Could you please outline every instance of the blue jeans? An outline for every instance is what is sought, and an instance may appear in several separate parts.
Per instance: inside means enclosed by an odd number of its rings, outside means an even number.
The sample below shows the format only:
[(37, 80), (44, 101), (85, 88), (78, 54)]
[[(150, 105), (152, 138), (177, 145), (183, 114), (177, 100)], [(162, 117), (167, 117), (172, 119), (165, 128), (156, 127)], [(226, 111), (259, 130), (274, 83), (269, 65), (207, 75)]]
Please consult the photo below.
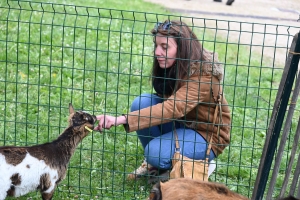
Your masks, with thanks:
[[(144, 149), (144, 154), (146, 159), (148, 163), (157, 168), (165, 170), (170, 169), (172, 164), (171, 160), (175, 151), (175, 141), (173, 135), (173, 122), (169, 122), (167, 123), (136, 131), (139, 139)], [(206, 140), (198, 133), (194, 129), (186, 128), (183, 124), (176, 122), (175, 125), (178, 136), (181, 153), (189, 158), (194, 159), (205, 159), (206, 150), (208, 145)], [(134, 111), (149, 107), (156, 104), (161, 103), (164, 101), (161, 97), (153, 94), (143, 94), (136, 98), (135, 98), (131, 106), (131, 111)], [(209, 160), (213, 160), (215, 158), (215, 154), (211, 150)]]

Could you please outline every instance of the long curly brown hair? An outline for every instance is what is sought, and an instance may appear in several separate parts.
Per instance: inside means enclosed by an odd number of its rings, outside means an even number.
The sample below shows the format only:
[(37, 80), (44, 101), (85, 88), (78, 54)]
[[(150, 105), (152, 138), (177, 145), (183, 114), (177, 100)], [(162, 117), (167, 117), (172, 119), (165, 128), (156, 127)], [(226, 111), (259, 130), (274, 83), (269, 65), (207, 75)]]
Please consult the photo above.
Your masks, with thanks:
[(159, 34), (167, 37), (174, 38), (177, 44), (177, 51), (176, 60), (174, 64), (171, 68), (167, 69), (162, 69), (159, 64), (155, 56), (154, 57), (152, 72), (152, 83), (154, 84), (158, 81), (156, 80), (164, 78), (166, 91), (165, 91), (164, 95), (169, 96), (178, 90), (181, 85), (181, 80), (187, 79), (188, 73), (189, 75), (190, 66), (202, 60), (203, 54), (203, 49), (202, 45), (195, 34), (187, 24), (181, 21), (171, 21), (167, 20), (163, 23), (160, 23), (154, 28), (151, 31), (154, 37), (154, 43), (157, 34)]

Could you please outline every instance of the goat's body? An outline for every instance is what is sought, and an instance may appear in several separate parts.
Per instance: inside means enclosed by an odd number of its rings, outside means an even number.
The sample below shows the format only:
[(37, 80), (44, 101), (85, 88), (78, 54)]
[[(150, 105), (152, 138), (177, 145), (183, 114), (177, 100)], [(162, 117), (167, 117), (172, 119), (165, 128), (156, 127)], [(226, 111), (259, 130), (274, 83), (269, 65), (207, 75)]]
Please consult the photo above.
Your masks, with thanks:
[(0, 200), (5, 199), (7, 195), (15, 197), (21, 196), (38, 189), (42, 189), (43, 196), (52, 194), (55, 188), (57, 180), (59, 179), (58, 172), (56, 169), (52, 169), (46, 164), (44, 160), (40, 160), (34, 157), (27, 152), (24, 159), (20, 163), (16, 165), (7, 163), (5, 157), (0, 152), (0, 170), (1, 174), (0, 179)]
[(4, 199), (7, 194), (7, 196), (18, 197), (24, 195), (32, 191), (39, 190), (41, 191), (43, 199), (48, 199), (47, 196), (52, 196), (56, 185), (62, 180), (64, 179), (69, 161), (78, 143), (71, 145), (70, 144), (71, 137), (75, 131), (69, 126), (60, 137), (52, 142), (29, 147), (15, 147), (11, 146), (5, 147), (0, 147), (0, 172), (6, 172), (0, 175), (0, 200)]
[[(178, 178), (176, 179), (172, 179), (164, 183), (160, 182), (154, 185), (150, 193), (148, 200), (249, 200), (248, 198), (230, 190), (224, 185), (219, 183), (213, 182), (201, 181), (188, 178)], [(300, 200), (292, 196), (287, 197), (283, 198), (276, 199), (279, 200)]]
[(212, 200), (210, 199), (217, 200), (247, 200), (249, 199), (241, 195), (230, 190), (224, 185), (217, 183), (202, 181), (186, 178), (179, 178), (177, 179), (172, 179), (166, 182), (156, 184), (151, 191), (150, 195), (148, 199), (151, 200)]
[(42, 195), (42, 199), (47, 200), (51, 200), (58, 182), (59, 184), (65, 177), (68, 164), (77, 146), (82, 139), (88, 135), (89, 131), (84, 128), (93, 129), (96, 117), (84, 112), (75, 112), (71, 104), (70, 105), (69, 127), (55, 140), (49, 143), (27, 147), (5, 146), (0, 148), (0, 200), (4, 200), (7, 196), (18, 197), (33, 191), (39, 190)]

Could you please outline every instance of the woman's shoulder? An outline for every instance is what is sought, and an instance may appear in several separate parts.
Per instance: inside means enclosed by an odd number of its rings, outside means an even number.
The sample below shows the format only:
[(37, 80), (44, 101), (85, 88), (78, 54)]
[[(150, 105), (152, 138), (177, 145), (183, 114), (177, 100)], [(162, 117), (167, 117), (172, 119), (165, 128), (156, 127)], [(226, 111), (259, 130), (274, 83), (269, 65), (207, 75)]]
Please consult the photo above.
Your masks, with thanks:
[(218, 58), (218, 54), (216, 53), (205, 50), (205, 55), (204, 53), (203, 58), (201, 61), (193, 63), (190, 67), (189, 74), (190, 77), (197, 76), (212, 76), (216, 77), (219, 81), (222, 80), (224, 72), (222, 63), (219, 62)]
[(204, 69), (200, 67), (196, 65), (197, 66), (193, 65), (195, 66), (192, 66), (190, 71), (188, 79), (191, 80), (199, 81), (204, 82), (219, 82), (221, 80), (219, 76), (212, 73), (211, 71), (203, 70)]

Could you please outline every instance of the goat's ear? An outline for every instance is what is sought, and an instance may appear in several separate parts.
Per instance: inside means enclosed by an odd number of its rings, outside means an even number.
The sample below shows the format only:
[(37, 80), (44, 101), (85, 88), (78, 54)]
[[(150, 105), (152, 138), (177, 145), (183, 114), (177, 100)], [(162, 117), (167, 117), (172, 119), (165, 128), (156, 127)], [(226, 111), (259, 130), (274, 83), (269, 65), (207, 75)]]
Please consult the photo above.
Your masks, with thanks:
[(70, 104), (69, 102), (69, 113), (71, 114), (75, 113), (74, 109), (71, 102)]

